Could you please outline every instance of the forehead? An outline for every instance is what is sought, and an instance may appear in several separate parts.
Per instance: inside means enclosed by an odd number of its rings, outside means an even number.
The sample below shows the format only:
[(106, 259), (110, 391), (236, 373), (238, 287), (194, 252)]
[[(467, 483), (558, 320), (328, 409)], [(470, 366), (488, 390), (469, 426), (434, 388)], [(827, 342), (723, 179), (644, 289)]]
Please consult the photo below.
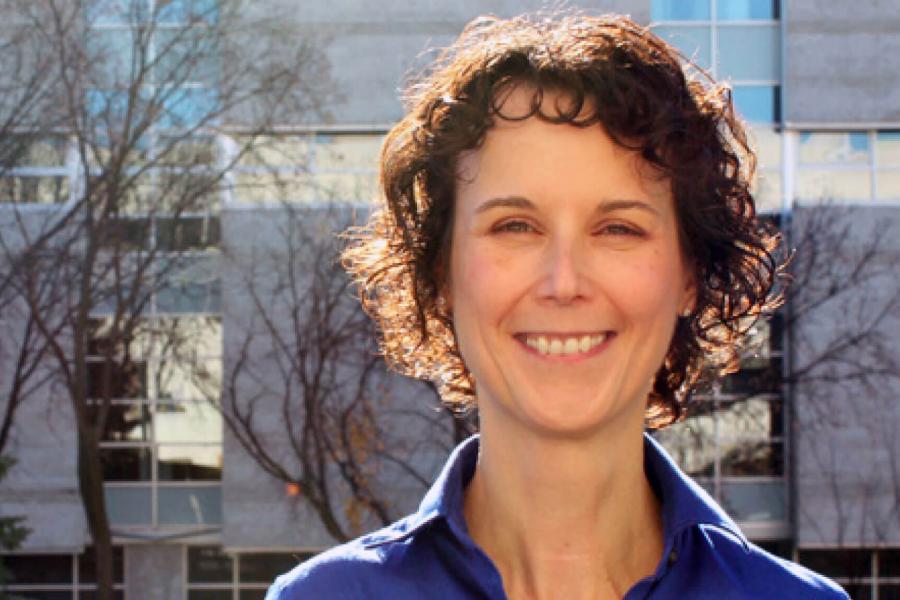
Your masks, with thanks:
[[(500, 194), (519, 194), (536, 200), (584, 199), (593, 202), (609, 197), (655, 198), (661, 203), (670, 196), (669, 181), (641, 158), (638, 152), (627, 149), (614, 142), (599, 123), (582, 126), (554, 123), (551, 119), (573, 109), (571, 94), (549, 91), (537, 96), (534, 88), (523, 85), (513, 88), (498, 97), (499, 116), (478, 149), (463, 153), (457, 163), (458, 177), (457, 200)], [(586, 103), (581, 112), (587, 115), (595, 108)], [(540, 100), (540, 115), (534, 114), (536, 99)]]

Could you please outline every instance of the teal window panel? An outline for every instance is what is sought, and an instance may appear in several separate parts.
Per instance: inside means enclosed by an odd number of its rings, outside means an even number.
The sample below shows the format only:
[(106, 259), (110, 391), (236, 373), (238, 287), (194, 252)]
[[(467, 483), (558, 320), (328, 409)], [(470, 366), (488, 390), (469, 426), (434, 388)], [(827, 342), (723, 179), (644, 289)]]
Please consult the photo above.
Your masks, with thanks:
[(778, 0), (716, 0), (716, 16), (718, 21), (757, 20), (778, 20), (780, 15)]
[(780, 118), (779, 111), (778, 86), (734, 86), (733, 93), (734, 102), (739, 113), (746, 120), (759, 123), (770, 123), (777, 122)]
[(651, 7), (651, 19), (655, 21), (697, 21), (710, 20), (711, 16), (710, 11), (710, 0), (653, 0)]
[(165, 90), (163, 100), (164, 113), (159, 122), (159, 126), (165, 129), (191, 129), (202, 126), (215, 124), (218, 107), (218, 97), (214, 90), (203, 88), (184, 87), (180, 88)]
[(104, 490), (107, 509), (110, 522), (114, 525), (149, 525), (152, 521), (152, 491), (150, 485), (137, 487), (118, 487), (106, 486)]
[(160, 525), (219, 525), (223, 522), (221, 486), (210, 487), (159, 487), (158, 492), (159, 503), (158, 510), (158, 517)]
[(680, 50), (686, 57), (705, 69), (709, 69), (711, 65), (711, 31), (709, 26), (696, 26), (666, 25), (654, 27), (654, 32), (659, 36)]
[(777, 25), (745, 26), (720, 26), (718, 30), (718, 74), (720, 78), (731, 78), (737, 80), (780, 80), (780, 29)]
[(219, 15), (218, 0), (171, 0), (162, 5), (159, 9), (157, 20), (166, 23), (179, 23), (184, 24), (202, 22), (213, 24), (217, 22)]
[(87, 23), (91, 25), (125, 25), (145, 21), (148, 15), (148, 0), (89, 0), (85, 5), (85, 15)]

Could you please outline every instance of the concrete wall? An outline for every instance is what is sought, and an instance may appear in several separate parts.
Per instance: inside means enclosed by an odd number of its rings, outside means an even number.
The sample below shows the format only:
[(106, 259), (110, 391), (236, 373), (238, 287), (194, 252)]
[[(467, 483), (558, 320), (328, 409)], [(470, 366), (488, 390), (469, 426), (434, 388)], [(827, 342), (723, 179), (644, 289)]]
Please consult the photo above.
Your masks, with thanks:
[[(331, 244), (340, 217), (308, 208), (293, 214), (282, 209), (224, 212), (223, 322), (226, 382), (234, 377), (237, 402), (243, 411), (253, 402), (253, 431), (262, 446), (295, 478), (302, 470), (289, 438), (292, 431), (300, 440), (306, 413), (303, 387), (294, 373), (287, 377), (290, 355), (315, 342), (313, 329), (304, 325), (299, 336), (295, 334), (291, 315), (296, 307), (302, 316), (310, 305), (293, 299), (289, 288), (281, 287), (292, 268), (300, 283), (297, 289), (302, 296), (316, 283), (307, 277), (309, 270), (328, 266), (335, 256), (327, 252), (312, 265), (309, 258), (318, 249)], [(380, 499), (384, 500), (393, 520), (413, 511), (453, 445), (450, 419), (439, 412), (435, 396), (422, 385), (393, 375), (379, 380), (384, 389), (373, 389), (369, 404), (382, 434), (383, 448), (420, 474), (423, 481), (413, 479), (377, 454), (366, 463)], [(270, 547), (314, 549), (330, 546), (338, 540), (331, 536), (301, 489), (299, 495), (289, 495), (285, 482), (264, 472), (227, 428), (224, 446), (223, 495), (223, 545), (230, 549)], [(348, 532), (361, 533), (383, 525), (374, 515), (362, 511), (355, 526), (346, 485), (335, 468), (327, 471), (336, 515)], [(325, 385), (341, 385), (342, 381), (355, 382), (359, 375), (349, 347), (343, 347), (336, 379)], [(345, 409), (355, 388), (352, 383), (326, 403), (312, 399), (318, 410), (333, 416)], [(262, 318), (276, 322), (280, 341), (291, 348), (287, 352), (277, 349), (271, 334), (260, 328)], [(349, 289), (344, 289), (338, 315), (359, 309)], [(335, 424), (331, 417), (314, 421), (319, 429)], [(254, 306), (251, 291), (259, 295), (263, 305)], [(374, 346), (363, 350), (368, 357), (374, 356)], [(243, 352), (249, 333), (255, 335)]]
[(900, 124), (900, 34), (900, 12), (896, 2), (884, 1), (856, 2), (822, 2), (818, 0), (790, 0), (785, 2), (784, 25), (786, 35), (785, 72), (786, 104), (784, 113), (787, 123), (872, 123), (882, 121)]
[[(816, 248), (800, 245), (794, 271), (798, 277), (797, 302), (793, 305), (799, 322), (793, 336), (795, 372), (801, 373), (795, 396), (797, 419), (793, 429), (797, 460), (797, 545), (900, 545), (900, 518), (898, 488), (900, 480), (900, 404), (897, 400), (900, 389), (900, 345), (896, 333), (900, 328), (900, 284), (896, 266), (900, 260), (900, 208), (859, 208), (824, 207), (798, 210), (795, 216), (798, 231), (807, 228), (815, 234)], [(837, 292), (831, 299), (804, 310), (810, 301), (828, 296), (833, 289)], [(862, 258), (878, 239), (880, 250), (871, 258)], [(809, 258), (818, 249), (817, 266), (810, 268)]]
[[(32, 530), (22, 546), (22, 551), (80, 551), (86, 542), (86, 523), (78, 490), (76, 454), (77, 441), (72, 408), (64, 389), (54, 374), (52, 361), (47, 361), (43, 369), (40, 365), (29, 379), (14, 418), (8, 444), (2, 451), (4, 455), (13, 457), (17, 463), (0, 485), (0, 515), (25, 517), (25, 525)], [(0, 414), (5, 414), (18, 358), (22, 345), (27, 313), (20, 300), (4, 303), (0, 297)], [(18, 222), (13, 211), (0, 211), (0, 228), (4, 228), (4, 250), (0, 255), (0, 265), (9, 260), (22, 242), (16, 232), (36, 235), (49, 220), (43, 211), (22, 213)], [(0, 290), (0, 296), (10, 299), (11, 290)]]
[[(466, 24), (475, 17), (486, 14), (508, 17), (528, 11), (537, 10), (552, 4), (542, 0), (501, 0), (449, 2), (430, 0), (418, 0), (414, 2), (366, 2), (362, 0), (338, 0), (334, 2), (308, 3), (299, 12), (293, 0), (269, 0), (264, 4), (267, 12), (284, 15), (285, 27), (295, 27), (299, 36), (312, 36), (323, 44), (337, 92), (343, 98), (331, 108), (335, 124), (382, 125), (398, 120), (404, 114), (397, 95), (410, 75), (418, 73), (435, 54), (434, 49), (442, 48), (454, 40)], [(567, 3), (592, 15), (613, 12), (629, 14), (638, 22), (649, 23), (650, 0), (593, 0)]]

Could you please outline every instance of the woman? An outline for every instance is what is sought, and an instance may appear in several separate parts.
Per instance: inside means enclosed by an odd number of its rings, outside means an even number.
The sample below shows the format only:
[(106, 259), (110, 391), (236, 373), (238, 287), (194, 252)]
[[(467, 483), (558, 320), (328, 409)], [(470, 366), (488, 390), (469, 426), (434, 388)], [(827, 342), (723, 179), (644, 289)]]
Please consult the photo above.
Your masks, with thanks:
[(470, 24), (425, 80), (410, 90), (411, 111), (388, 135), (381, 154), (384, 203), (345, 254), (347, 266), (361, 286), (364, 304), (380, 326), (385, 356), (400, 372), (437, 381), (444, 400), (460, 408), (477, 407), (481, 434), (457, 448), (418, 512), (385, 529), (322, 554), (277, 580), (269, 599), (556, 598), (847, 598), (834, 583), (752, 546), (721, 509), (679, 470), (643, 429), (666, 425), (682, 416), (690, 388), (703, 379), (734, 370), (740, 339), (753, 322), (778, 304), (772, 289), (779, 270), (772, 254), (778, 238), (757, 220), (749, 185), (754, 160), (727, 91), (700, 80), (686, 81), (677, 51), (625, 18), (572, 16), (560, 19), (480, 19)]

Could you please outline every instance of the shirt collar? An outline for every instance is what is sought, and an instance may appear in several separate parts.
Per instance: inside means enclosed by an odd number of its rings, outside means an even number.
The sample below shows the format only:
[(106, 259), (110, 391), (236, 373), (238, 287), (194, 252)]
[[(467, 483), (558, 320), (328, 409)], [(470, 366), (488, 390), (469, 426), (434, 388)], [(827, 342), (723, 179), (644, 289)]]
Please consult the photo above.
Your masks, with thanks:
[[(665, 541), (668, 546), (681, 531), (696, 525), (707, 525), (726, 530), (735, 536), (747, 550), (749, 546), (743, 533), (702, 487), (682, 472), (655, 439), (644, 433), (645, 471), (661, 502)], [(460, 541), (471, 544), (463, 514), (463, 491), (474, 473), (478, 455), (479, 437), (476, 433), (455, 448), (434, 483), (421, 502), (417, 511), (393, 527), (368, 537), (365, 546), (372, 547), (402, 540), (414, 535), (436, 520), (444, 519), (452, 532)]]

